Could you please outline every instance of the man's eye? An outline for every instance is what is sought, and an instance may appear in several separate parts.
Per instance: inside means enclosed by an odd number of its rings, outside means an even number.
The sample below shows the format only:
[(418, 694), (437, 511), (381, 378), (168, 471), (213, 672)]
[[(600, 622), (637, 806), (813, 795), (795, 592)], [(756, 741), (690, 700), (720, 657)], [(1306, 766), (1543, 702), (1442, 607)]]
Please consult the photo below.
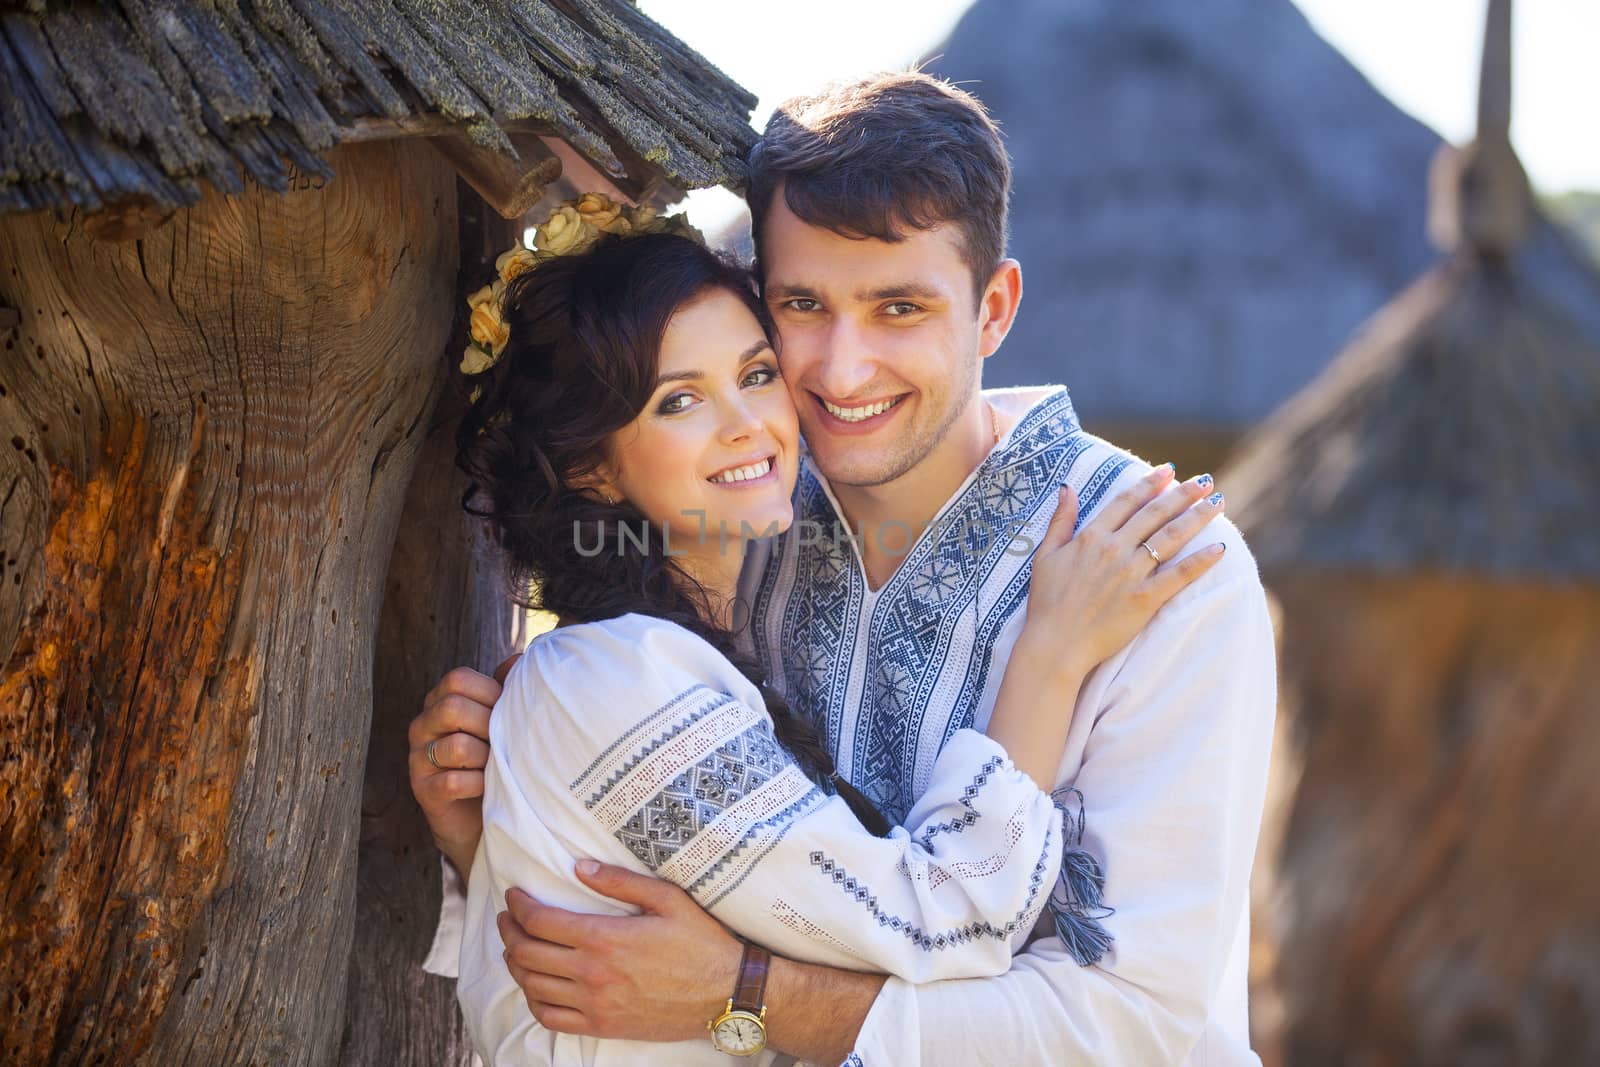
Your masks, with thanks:
[(898, 301), (887, 306), (886, 311), (892, 316), (903, 316), (917, 313), (923, 310), (919, 305), (904, 301)]
[(802, 312), (811, 312), (819, 309), (820, 305), (818, 301), (808, 298), (795, 298), (785, 302), (784, 306), (790, 310)]
[(659, 414), (672, 414), (684, 411), (692, 404), (694, 397), (688, 393), (675, 393), (665, 398), (658, 407)]
[(779, 377), (778, 372), (773, 368), (764, 366), (754, 368), (747, 373), (741, 384), (746, 387), (754, 387), (770, 383)]

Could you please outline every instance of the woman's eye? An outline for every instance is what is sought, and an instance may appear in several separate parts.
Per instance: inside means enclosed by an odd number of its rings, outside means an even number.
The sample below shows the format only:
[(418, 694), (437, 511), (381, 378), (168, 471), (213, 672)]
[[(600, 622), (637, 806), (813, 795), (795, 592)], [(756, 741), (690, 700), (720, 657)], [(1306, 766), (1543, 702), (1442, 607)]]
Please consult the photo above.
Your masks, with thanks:
[(745, 376), (741, 384), (746, 387), (753, 387), (767, 384), (777, 379), (779, 375), (775, 368), (764, 366), (751, 369)]
[(658, 407), (659, 414), (672, 414), (681, 412), (688, 409), (694, 399), (691, 393), (675, 393), (665, 398)]

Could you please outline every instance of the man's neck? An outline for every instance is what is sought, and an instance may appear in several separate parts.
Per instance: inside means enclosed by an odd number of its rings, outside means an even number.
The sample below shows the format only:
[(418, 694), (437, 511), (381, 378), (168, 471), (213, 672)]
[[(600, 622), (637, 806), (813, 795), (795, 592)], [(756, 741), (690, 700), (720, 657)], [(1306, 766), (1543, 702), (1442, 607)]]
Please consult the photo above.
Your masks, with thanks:
[[(861, 551), (869, 587), (875, 590), (888, 581), (924, 529), (991, 452), (997, 437), (990, 406), (977, 396), (935, 449), (897, 480), (871, 487), (832, 485), (833, 490), (849, 529), (862, 532)], [(1012, 421), (1001, 421), (999, 433), (1003, 434)]]

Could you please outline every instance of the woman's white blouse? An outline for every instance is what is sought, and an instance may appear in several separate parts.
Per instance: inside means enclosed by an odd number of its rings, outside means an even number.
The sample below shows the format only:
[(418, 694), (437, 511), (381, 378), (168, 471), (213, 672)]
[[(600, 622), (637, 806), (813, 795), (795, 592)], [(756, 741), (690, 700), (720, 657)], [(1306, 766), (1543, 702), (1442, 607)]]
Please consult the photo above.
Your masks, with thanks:
[(927, 789), (902, 826), (880, 839), (863, 828), (843, 800), (817, 789), (778, 742), (758, 690), (715, 648), (676, 624), (636, 614), (608, 621), (562, 628), (536, 639), (508, 677), (491, 719), (482, 840), (470, 876), (458, 995), (476, 1046), (488, 1064), (723, 1064), (707, 1039), (670, 1045), (648, 1045), (551, 1033), (537, 1025), (507, 970), (495, 921), (509, 887), (520, 887), (544, 903), (587, 913), (622, 914), (632, 909), (583, 888), (572, 871), (578, 858), (590, 858), (672, 880), (732, 930), (790, 958), (894, 975), (912, 982), (1003, 974), (1041, 913), (1060, 872), (1063, 824), (1055, 805), (985, 735), (963, 729), (944, 746)]

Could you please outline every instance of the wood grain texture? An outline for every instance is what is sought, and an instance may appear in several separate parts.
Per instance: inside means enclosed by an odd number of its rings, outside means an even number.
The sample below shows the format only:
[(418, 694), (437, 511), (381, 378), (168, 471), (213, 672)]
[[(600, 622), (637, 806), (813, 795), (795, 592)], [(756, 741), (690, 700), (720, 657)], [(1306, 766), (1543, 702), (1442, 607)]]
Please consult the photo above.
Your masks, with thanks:
[[(355, 941), (351, 955), (344, 1033), (338, 1062), (345, 1067), (465, 1067), (472, 1056), (455, 995), (455, 981), (425, 974), (419, 967), (431, 944), (440, 904), (441, 858), (409, 788), (407, 729), (428, 690), (451, 668), (465, 664), (488, 673), (523, 642), (518, 627), (524, 615), (511, 606), (501, 570), (460, 506), (465, 481), (454, 465), (454, 429), (465, 402), (456, 389), (446, 388), (411, 481), (388, 570), (374, 662), (372, 726), (362, 805)], [(517, 239), (522, 226), (503, 219), (462, 188), (460, 292), (471, 292), (494, 274), (494, 258)]]
[(455, 311), (455, 178), (436, 155), (371, 143), (332, 152), (337, 179), (295, 182), (286, 196), (249, 186), (236, 198), (211, 194), (145, 239), (113, 245), (91, 239), (78, 216), (23, 215), (0, 220), (0, 300), (23, 313), (0, 366), (0, 424), (21, 443), (3, 450), (0, 542), (7, 594), (0, 602), (0, 734), (0, 991), (0, 1059), (17, 1063), (298, 1064), (334, 1060), (353, 931), (356, 841), (371, 701), (370, 673), (385, 566)]

